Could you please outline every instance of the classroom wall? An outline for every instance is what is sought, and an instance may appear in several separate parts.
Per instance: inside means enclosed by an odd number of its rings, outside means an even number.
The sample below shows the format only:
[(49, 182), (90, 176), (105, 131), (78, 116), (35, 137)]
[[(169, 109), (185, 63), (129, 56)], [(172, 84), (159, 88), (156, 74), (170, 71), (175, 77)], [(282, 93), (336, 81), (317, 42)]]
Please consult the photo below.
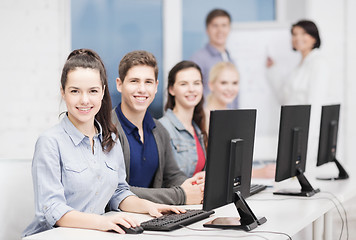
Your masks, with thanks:
[[(59, 89), (59, 79), (64, 60), (70, 51), (71, 38), (70, 33), (70, 0), (53, 1), (49, 0), (13, 0), (13, 1), (0, 1), (0, 25), (1, 33), (0, 48), (3, 56), (0, 60), (0, 69), (4, 86), (0, 91), (1, 111), (0, 126), (1, 138), (0, 159), (13, 159), (24, 158), (28, 159), (32, 157), (35, 141), (41, 132), (58, 122), (58, 115), (61, 111)], [(356, 143), (356, 127), (353, 120), (356, 116), (356, 84), (354, 80), (356, 76), (355, 68), (356, 60), (355, 41), (355, 26), (351, 24), (356, 22), (354, 13), (356, 9), (355, 2), (351, 0), (319, 0), (299, 1), (301, 5), (298, 9), (298, 16), (293, 16), (289, 14), (292, 5), (296, 4), (296, 0), (277, 0), (277, 7), (286, 6), (285, 10), (279, 13), (286, 18), (309, 17), (318, 22), (322, 34), (324, 49), (331, 57), (332, 65), (336, 71), (335, 84), (344, 81), (344, 113), (343, 146), (345, 154), (344, 159), (353, 159), (352, 143)], [(166, 48), (170, 46), (176, 46), (176, 49), (181, 49), (182, 35), (177, 33), (176, 37), (170, 34), (170, 42), (165, 42)], [(178, 60), (182, 57), (180, 52), (171, 50), (170, 54), (164, 53), (164, 57)], [(164, 1), (165, 9), (171, 7), (177, 8), (182, 3), (178, 0), (174, 0), (172, 5)], [(166, 69), (174, 62), (167, 59)], [(178, 22), (173, 20), (173, 25), (180, 27)], [(332, 11), (333, 17), (329, 17)], [(164, 18), (170, 18), (167, 14)]]
[(348, 0), (345, 4), (346, 11), (345, 14), (346, 24), (345, 28), (346, 28), (345, 40), (344, 44), (346, 45), (345, 54), (345, 76), (346, 80), (345, 85), (345, 91), (346, 115), (345, 124), (347, 128), (345, 130), (345, 138), (347, 142), (345, 145), (347, 146), (346, 151), (346, 157), (351, 165), (352, 161), (356, 166), (355, 156), (355, 152), (354, 148), (356, 141), (356, 126), (355, 122), (356, 116), (356, 66), (356, 29), (355, 25), (356, 21), (356, 1)]
[(61, 68), (70, 49), (70, 15), (69, 0), (54, 1), (50, 0), (8, 0), (0, 2), (0, 50), (2, 54), (0, 61), (1, 82), (0, 95), (1, 112), (0, 123), (0, 159), (20, 159), (32, 157), (35, 142), (39, 134), (57, 122), (60, 106), (59, 83)]
[[(336, 94), (342, 95), (341, 122), (341, 126), (339, 135), (338, 154), (338, 158), (343, 162), (351, 164), (353, 160), (353, 146), (356, 141), (355, 135), (356, 129), (354, 122), (356, 116), (355, 99), (356, 90), (354, 82), (355, 72), (350, 66), (355, 66), (356, 60), (356, 53), (355, 48), (352, 43), (356, 41), (355, 36), (356, 30), (353, 24), (356, 23), (356, 19), (354, 15), (355, 7), (355, 2), (351, 0), (335, 1), (337, 0), (314, 0), (310, 1), (306, 1), (306, 17), (317, 21), (319, 28), (323, 30), (320, 33), (323, 41), (322, 45), (325, 55), (328, 56), (328, 60), (334, 74), (332, 77), (333, 81), (332, 89), (334, 89)], [(329, 16), (331, 12), (333, 17)]]

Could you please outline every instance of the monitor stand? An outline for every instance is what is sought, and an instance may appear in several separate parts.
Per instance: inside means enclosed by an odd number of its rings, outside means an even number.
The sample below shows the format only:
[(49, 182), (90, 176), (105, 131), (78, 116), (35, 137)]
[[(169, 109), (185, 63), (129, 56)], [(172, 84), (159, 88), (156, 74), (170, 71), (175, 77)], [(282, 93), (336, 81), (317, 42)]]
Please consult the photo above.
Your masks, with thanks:
[(265, 217), (257, 218), (252, 211), (239, 191), (236, 191), (234, 197), (234, 202), (235, 206), (239, 213), (240, 218), (232, 217), (219, 217), (202, 225), (205, 227), (218, 228), (225, 229), (231, 229), (249, 231), (254, 229), (261, 225), (267, 221)]
[(282, 190), (272, 193), (275, 195), (282, 195), (299, 196), (310, 197), (319, 192), (320, 192), (320, 189), (314, 189), (305, 176), (303, 172), (300, 168), (297, 169), (297, 173), (296, 175), (299, 182), (301, 186), (301, 190), (299, 191)]
[(338, 177), (329, 177), (327, 178), (317, 177), (318, 180), (341, 180), (348, 179), (349, 177), (348, 173), (346, 171), (336, 158), (334, 158), (332, 162), (334, 162), (336, 165), (339, 171)]
[[(239, 213), (240, 217), (241, 228), (246, 231), (252, 230), (258, 226), (256, 225), (261, 225), (268, 220), (264, 217), (258, 219), (254, 214), (243, 197), (241, 192), (238, 190), (234, 190), (234, 187), (240, 185), (242, 180), (241, 178), (242, 172), (241, 174), (242, 168), (242, 161), (240, 161), (240, 166), (236, 166), (235, 163), (239, 162), (238, 159), (243, 159), (243, 149), (242, 147), (244, 143), (244, 139), (231, 139), (230, 163), (229, 168), (230, 168), (228, 186), (230, 186), (228, 193), (228, 200), (232, 199)], [(236, 176), (239, 180), (235, 183), (235, 178)], [(250, 190), (250, 187), (248, 187), (248, 194)], [(249, 182), (251, 181), (249, 178)]]
[(248, 231), (249, 231), (255, 228), (259, 225), (260, 225), (264, 224), (267, 220), (265, 217), (257, 218), (244, 199), (239, 191), (238, 190), (235, 194), (235, 198), (234, 203), (239, 213), (240, 217), (241, 226), (243, 230)]

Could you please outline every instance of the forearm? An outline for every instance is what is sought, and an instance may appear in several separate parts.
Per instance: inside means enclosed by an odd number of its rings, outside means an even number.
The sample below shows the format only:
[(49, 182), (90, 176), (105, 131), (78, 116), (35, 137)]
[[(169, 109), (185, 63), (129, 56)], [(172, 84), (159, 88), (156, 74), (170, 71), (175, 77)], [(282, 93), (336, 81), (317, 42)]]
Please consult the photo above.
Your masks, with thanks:
[(56, 223), (57, 226), (63, 227), (82, 228), (100, 230), (105, 231), (103, 224), (104, 221), (103, 216), (97, 214), (85, 213), (73, 210), (72, 210), (63, 215)]
[(120, 203), (119, 207), (122, 211), (140, 213), (148, 213), (149, 207), (152, 202), (149, 201), (144, 199), (139, 198), (136, 196), (131, 195), (126, 198)]
[(177, 187), (165, 188), (149, 188), (131, 187), (130, 190), (140, 198), (148, 200), (156, 203), (160, 203), (172, 205), (180, 205), (185, 204), (186, 197), (184, 191), (180, 186), (175, 186)]
[(158, 204), (144, 199), (141, 199), (135, 196), (130, 196), (126, 198), (120, 203), (120, 209), (127, 211), (139, 213), (147, 213), (151, 215), (151, 216), (158, 217), (162, 216), (162, 213), (167, 212), (173, 212), (177, 213), (184, 212), (186, 211), (177, 207), (162, 204)]

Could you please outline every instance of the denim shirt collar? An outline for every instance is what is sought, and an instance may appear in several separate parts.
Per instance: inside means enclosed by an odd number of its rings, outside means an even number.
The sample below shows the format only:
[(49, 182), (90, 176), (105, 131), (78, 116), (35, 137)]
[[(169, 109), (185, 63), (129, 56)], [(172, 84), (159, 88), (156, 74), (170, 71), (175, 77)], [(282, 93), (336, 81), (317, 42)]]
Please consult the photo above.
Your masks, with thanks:
[[(76, 146), (86, 138), (88, 136), (86, 136), (77, 129), (69, 119), (66, 113), (61, 123), (65, 132), (67, 133), (73, 142)], [(94, 118), (95, 123), (94, 121), (95, 126), (98, 130), (98, 133), (93, 137), (98, 137), (102, 142), (102, 128), (99, 122), (95, 119)]]
[[(186, 130), (186, 129), (179, 119), (176, 116), (173, 112), (172, 109), (167, 109), (165, 115), (171, 122), (175, 127), (177, 129), (180, 131)], [(200, 129), (194, 121), (192, 121), (192, 123), (197, 135), (200, 135), (201, 133)]]

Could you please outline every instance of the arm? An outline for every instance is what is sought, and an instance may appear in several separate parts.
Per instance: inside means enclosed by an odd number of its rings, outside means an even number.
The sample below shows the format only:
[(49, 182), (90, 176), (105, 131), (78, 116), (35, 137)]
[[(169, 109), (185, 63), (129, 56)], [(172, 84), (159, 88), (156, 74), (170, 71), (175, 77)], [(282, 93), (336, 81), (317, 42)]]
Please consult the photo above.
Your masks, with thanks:
[(181, 205), (185, 204), (185, 194), (183, 189), (179, 186), (172, 187), (168, 188), (152, 188), (132, 187), (131, 185), (130, 190), (140, 198), (146, 199), (153, 202), (172, 205)]
[(151, 215), (151, 216), (158, 217), (162, 216), (162, 213), (167, 212), (173, 212), (178, 214), (186, 211), (182, 209), (174, 206), (172, 206), (161, 204), (154, 203), (150, 201), (136, 197), (137, 196), (129, 196), (121, 202), (120, 206), (119, 206), (121, 210), (139, 213), (147, 213)]
[(171, 145), (170, 136), (168, 132), (165, 128), (159, 121), (155, 121), (157, 126), (154, 132), (154, 134), (157, 144), (159, 155), (160, 166), (159, 167), (160, 175), (162, 175), (163, 179), (161, 179), (161, 187), (168, 187), (179, 186), (188, 178), (179, 168), (173, 154)]
[(289, 76), (283, 76), (282, 72), (279, 66), (274, 62), (272, 58), (268, 57), (266, 61), (266, 77), (270, 87), (277, 100), (280, 104), (284, 104), (286, 95), (288, 96), (289, 95), (285, 93), (285, 89), (286, 82)]
[[(103, 231), (113, 230), (120, 233), (126, 233), (116, 224), (121, 224), (128, 228), (132, 226), (135, 227), (139, 225), (137, 221), (123, 213), (118, 213), (107, 215), (100, 215), (88, 213), (85, 213), (73, 210), (66, 213), (61, 219), (57, 221), (57, 226), (66, 227), (72, 227), (89, 229), (93, 229)], [(119, 208), (124, 211), (134, 212), (139, 213), (147, 213), (155, 217), (160, 217), (165, 212), (173, 212), (178, 214), (185, 211), (184, 209), (178, 208), (174, 206), (170, 206), (161, 204), (157, 204), (134, 196), (129, 196), (120, 203)]]
[(116, 224), (121, 224), (128, 228), (132, 226), (134, 227), (140, 225), (137, 221), (123, 213), (117, 213), (110, 215), (100, 215), (80, 212), (73, 210), (68, 212), (64, 215), (57, 221), (56, 225), (62, 227), (70, 227), (87, 229), (91, 229), (103, 231), (113, 230), (120, 233), (126, 233)]
[(181, 171), (178, 166), (174, 157), (170, 143), (170, 139), (169, 134), (165, 128), (161, 125), (159, 127), (157, 123), (157, 129), (162, 128), (160, 136), (162, 138), (158, 138), (162, 141), (159, 143), (157, 140), (157, 144), (159, 144), (164, 147), (158, 152), (164, 151), (164, 161), (162, 158), (161, 162), (165, 161), (163, 165), (163, 187), (175, 186), (179, 185), (182, 190), (183, 190), (184, 194), (185, 200), (184, 204), (200, 204), (203, 199), (203, 194), (204, 184), (194, 184), (197, 182), (202, 182), (202, 175), (197, 175), (191, 178), (187, 179), (186, 175)]
[(66, 198), (64, 194), (64, 188), (61, 181), (61, 167), (58, 143), (54, 137), (43, 135), (39, 137), (36, 143), (32, 166), (32, 171), (34, 191), (35, 201), (35, 210), (36, 222), (43, 222), (46, 226), (40, 228), (45, 229), (51, 229), (61, 217), (66, 213), (74, 209), (66, 204)]

